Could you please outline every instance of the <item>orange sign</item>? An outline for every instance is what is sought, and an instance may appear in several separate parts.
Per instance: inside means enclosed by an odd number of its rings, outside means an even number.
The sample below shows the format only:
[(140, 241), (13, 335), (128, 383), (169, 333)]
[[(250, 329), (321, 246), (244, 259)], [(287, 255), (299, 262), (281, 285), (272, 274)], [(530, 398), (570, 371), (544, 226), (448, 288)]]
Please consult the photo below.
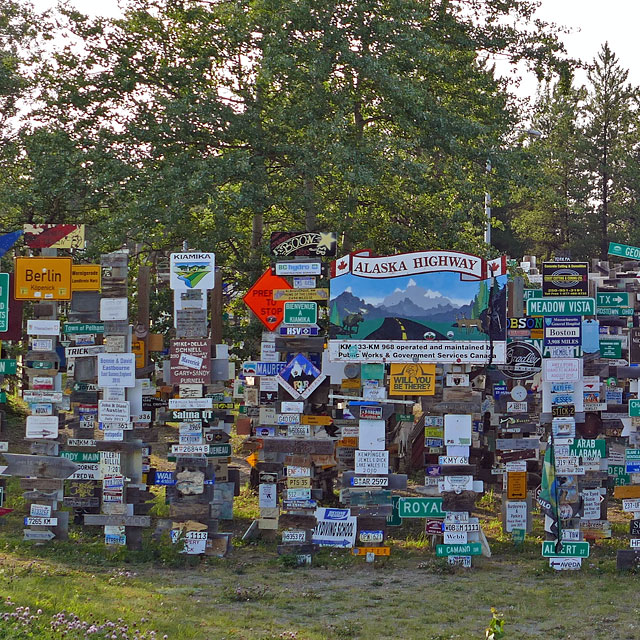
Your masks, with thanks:
[(526, 499), (527, 495), (527, 474), (526, 470), (521, 472), (507, 472), (507, 499)]
[(145, 345), (143, 340), (132, 340), (131, 347), (131, 352), (135, 354), (135, 368), (144, 368), (145, 364)]
[(365, 557), (367, 553), (371, 553), (377, 556), (390, 556), (390, 547), (357, 547), (352, 549), (352, 555)]
[(72, 265), (72, 257), (16, 257), (15, 262), (15, 300), (71, 300)]
[(333, 424), (333, 418), (330, 416), (303, 415), (301, 415), (300, 419), (300, 423), (304, 425), (321, 426), (327, 426)]
[(273, 290), (292, 289), (288, 281), (280, 276), (272, 275), (271, 270), (267, 269), (254, 285), (248, 291), (243, 300), (251, 310), (265, 326), (269, 331), (273, 331), (282, 321), (284, 316), (284, 301), (275, 301), (273, 298)]
[(340, 440), (335, 444), (340, 447), (349, 447), (358, 448), (358, 437), (345, 437)]
[(72, 280), (71, 287), (73, 291), (100, 291), (101, 287), (101, 266), (94, 264), (77, 264), (72, 266)]

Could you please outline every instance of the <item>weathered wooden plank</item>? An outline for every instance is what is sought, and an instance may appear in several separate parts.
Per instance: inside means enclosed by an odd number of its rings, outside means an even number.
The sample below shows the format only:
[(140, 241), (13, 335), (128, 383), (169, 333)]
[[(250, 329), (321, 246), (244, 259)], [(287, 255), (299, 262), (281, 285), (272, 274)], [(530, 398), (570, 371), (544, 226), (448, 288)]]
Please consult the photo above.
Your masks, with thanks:
[(109, 526), (146, 527), (151, 526), (151, 517), (147, 515), (132, 515), (132, 516), (113, 514), (114, 515), (100, 514), (84, 514), (84, 525)]
[(63, 479), (67, 478), (79, 469), (78, 465), (66, 458), (58, 458), (54, 457), (4, 453), (3, 455), (7, 463), (7, 467), (4, 472), (5, 475), (29, 477)]

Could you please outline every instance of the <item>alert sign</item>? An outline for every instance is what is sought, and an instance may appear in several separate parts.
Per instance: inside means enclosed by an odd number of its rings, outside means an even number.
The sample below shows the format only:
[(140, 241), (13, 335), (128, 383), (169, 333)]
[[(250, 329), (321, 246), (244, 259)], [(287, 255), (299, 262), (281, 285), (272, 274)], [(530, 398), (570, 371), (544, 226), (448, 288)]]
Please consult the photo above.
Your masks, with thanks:
[(15, 300), (71, 300), (72, 265), (72, 257), (16, 257), (15, 262)]
[(284, 301), (275, 301), (273, 297), (274, 290), (292, 289), (288, 281), (280, 276), (272, 275), (271, 270), (267, 269), (254, 285), (252, 286), (244, 297), (244, 301), (251, 310), (265, 326), (270, 331), (272, 331), (281, 324), (284, 316)]

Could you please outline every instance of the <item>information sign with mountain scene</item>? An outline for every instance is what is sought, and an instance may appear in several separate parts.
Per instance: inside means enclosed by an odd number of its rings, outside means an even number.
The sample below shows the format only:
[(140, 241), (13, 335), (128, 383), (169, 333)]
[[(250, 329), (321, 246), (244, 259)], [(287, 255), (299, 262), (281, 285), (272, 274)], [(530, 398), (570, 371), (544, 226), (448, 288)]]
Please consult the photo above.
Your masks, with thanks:
[[(420, 340), (485, 341), (489, 339), (501, 341), (506, 340), (506, 275), (487, 279), (463, 279), (461, 272), (441, 270), (418, 273), (413, 268), (411, 275), (400, 275), (403, 269), (394, 269), (388, 277), (360, 275), (351, 271), (331, 279), (329, 307), (330, 319), (330, 338), (345, 340)], [(395, 265), (401, 261), (395, 256)]]

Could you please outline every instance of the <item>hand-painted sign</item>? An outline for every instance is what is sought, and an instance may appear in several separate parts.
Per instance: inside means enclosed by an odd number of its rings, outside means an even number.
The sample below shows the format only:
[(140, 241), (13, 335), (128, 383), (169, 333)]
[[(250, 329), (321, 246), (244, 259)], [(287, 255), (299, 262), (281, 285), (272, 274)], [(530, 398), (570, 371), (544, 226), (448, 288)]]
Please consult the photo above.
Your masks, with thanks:
[(326, 232), (272, 232), (270, 239), (270, 245), (271, 255), (278, 257), (297, 256), (307, 256), (316, 257), (335, 256), (336, 250), (336, 233)]
[(390, 369), (389, 386), (390, 384), (389, 395), (435, 395), (435, 364), (410, 363), (412, 364), (391, 364)]
[(211, 380), (211, 340), (207, 339), (172, 339), (170, 346), (170, 375), (172, 384), (209, 384)]
[[(371, 341), (378, 340), (409, 342), (415, 340), (438, 343), (440, 352), (444, 353), (448, 350), (447, 343), (460, 344), (489, 341), (490, 336), (495, 344), (506, 340), (506, 276), (483, 280), (485, 268), (483, 260), (475, 256), (450, 252), (425, 252), (375, 258), (352, 255), (344, 269), (340, 269), (341, 261), (337, 261), (335, 275), (330, 282), (330, 338), (341, 340)], [(461, 280), (460, 273), (474, 275), (474, 279)]]
[(308, 398), (315, 389), (322, 383), (326, 376), (312, 363), (302, 354), (297, 354), (277, 375), (279, 384), (289, 393), (295, 398)]
[(31, 248), (46, 248), (65, 249), (84, 248), (85, 225), (63, 224), (24, 224), (24, 240), (26, 245)]
[(71, 300), (71, 289), (72, 259), (65, 257), (17, 257), (15, 261), (15, 286), (14, 297), (18, 300)]

